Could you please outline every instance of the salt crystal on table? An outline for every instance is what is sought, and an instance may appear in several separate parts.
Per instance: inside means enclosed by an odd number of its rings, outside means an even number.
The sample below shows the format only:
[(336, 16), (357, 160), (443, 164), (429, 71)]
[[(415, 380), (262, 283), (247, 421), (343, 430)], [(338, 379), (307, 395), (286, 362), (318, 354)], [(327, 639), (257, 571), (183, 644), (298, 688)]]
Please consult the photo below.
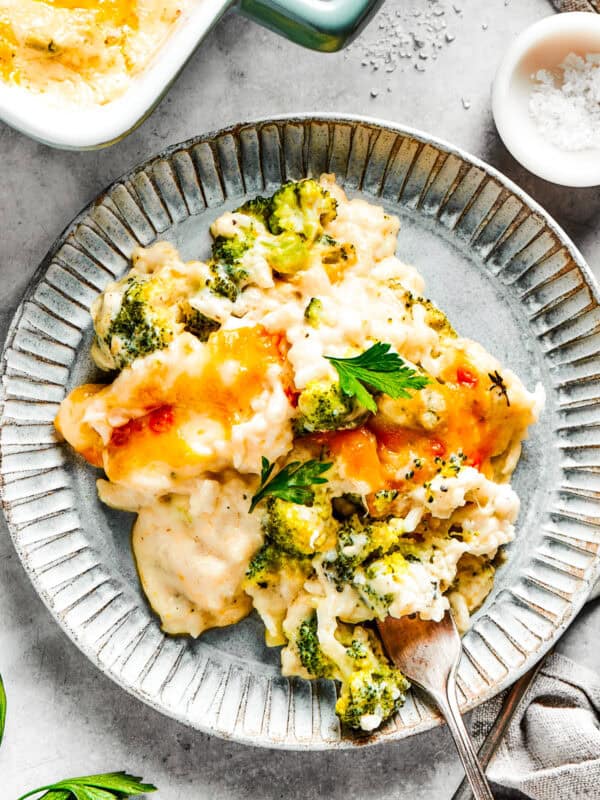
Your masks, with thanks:
[(541, 70), (532, 76), (536, 83), (529, 100), (529, 112), (536, 126), (543, 137), (560, 149), (566, 151), (575, 151), (593, 148), (600, 148), (600, 54), (588, 54), (583, 58), (571, 52), (559, 67), (562, 77), (549, 70)]

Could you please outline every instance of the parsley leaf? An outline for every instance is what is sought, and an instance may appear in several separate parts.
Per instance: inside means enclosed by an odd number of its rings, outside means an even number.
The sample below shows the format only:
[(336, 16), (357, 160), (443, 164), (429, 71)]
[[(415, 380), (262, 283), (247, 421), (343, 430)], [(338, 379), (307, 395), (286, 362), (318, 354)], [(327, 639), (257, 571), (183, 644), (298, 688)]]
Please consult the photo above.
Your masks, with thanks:
[(333, 365), (337, 371), (340, 379), (340, 387), (346, 395), (356, 397), (359, 403), (373, 413), (377, 412), (377, 406), (372, 395), (373, 391), (383, 392), (393, 398), (411, 398), (410, 390), (420, 390), (429, 383), (429, 379), (411, 367), (395, 352), (390, 352), (391, 344), (377, 342), (367, 350), (354, 358), (341, 358), (325, 356)]
[(291, 462), (282, 469), (270, 480), (275, 464), (270, 464), (268, 459), (262, 456), (261, 483), (257, 492), (252, 499), (249, 513), (252, 513), (258, 503), (267, 496), (272, 496), (298, 504), (310, 505), (314, 500), (314, 491), (309, 487), (313, 485), (327, 483), (327, 479), (320, 476), (331, 468), (332, 464), (314, 460), (302, 463), (298, 461)]
[(45, 792), (39, 800), (123, 800), (132, 796), (156, 791), (156, 787), (151, 784), (141, 783), (142, 779), (123, 772), (110, 773), (80, 777), (65, 780), (33, 790), (21, 796), (18, 800), (24, 800), (29, 797)]
[(0, 676), (0, 744), (2, 741), (4, 732), (6, 717), (7, 700), (3, 682), (1, 674)]
[(266, 457), (262, 456), (261, 461), (261, 487), (265, 484), (269, 478), (275, 466), (275, 463), (270, 463)]

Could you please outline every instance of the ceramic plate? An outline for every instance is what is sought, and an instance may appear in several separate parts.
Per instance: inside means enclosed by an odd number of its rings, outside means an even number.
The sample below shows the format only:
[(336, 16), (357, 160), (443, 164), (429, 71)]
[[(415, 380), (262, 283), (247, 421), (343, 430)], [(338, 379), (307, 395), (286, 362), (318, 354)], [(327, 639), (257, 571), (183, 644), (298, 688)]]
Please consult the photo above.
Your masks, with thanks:
[(198, 640), (165, 637), (140, 592), (129, 543), (132, 516), (106, 508), (97, 499), (94, 482), (97, 474), (57, 440), (51, 424), (59, 403), (71, 387), (97, 377), (88, 354), (92, 331), (88, 306), (106, 284), (125, 273), (132, 248), (165, 238), (177, 244), (186, 260), (209, 254), (208, 224), (256, 193), (272, 192), (282, 181), (333, 171), (351, 195), (371, 199), (402, 218), (398, 253), (426, 276), (428, 291), (462, 333), (478, 340), (533, 387), (539, 380), (547, 390), (547, 408), (526, 445), (513, 483), (522, 500), (517, 536), (492, 592), (466, 636), (458, 680), (462, 706), (467, 709), (496, 694), (523, 673), (556, 641), (579, 609), (599, 573), (600, 399), (600, 313), (597, 290), (581, 255), (545, 212), (502, 175), (461, 151), (421, 133), (366, 119), (302, 116), (241, 125), (173, 147), (117, 181), (73, 222), (42, 264), (10, 329), (3, 362), (2, 493), (5, 513), (17, 551), (40, 596), (64, 630), (99, 669), (143, 701), (186, 724), (217, 735), (256, 745), (301, 749), (338, 748), (402, 738), (439, 723), (438, 715), (413, 694), (395, 719), (368, 739), (347, 738), (334, 715), (335, 684), (280, 677), (277, 650), (264, 647), (261, 622), (253, 615), (233, 628), (211, 631)]

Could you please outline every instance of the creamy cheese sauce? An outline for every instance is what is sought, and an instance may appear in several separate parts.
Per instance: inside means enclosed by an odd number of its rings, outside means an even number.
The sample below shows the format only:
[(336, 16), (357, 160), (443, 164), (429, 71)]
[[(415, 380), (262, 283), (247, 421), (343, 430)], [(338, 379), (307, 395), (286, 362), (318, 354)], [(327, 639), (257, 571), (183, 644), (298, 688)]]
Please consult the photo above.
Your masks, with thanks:
[(54, 94), (62, 100), (84, 105), (108, 103), (126, 90), (132, 77), (144, 70), (181, 15), (191, 5), (191, 0), (0, 0), (0, 76), (4, 81), (40, 92)]
[[(142, 585), (166, 632), (198, 635), (208, 627), (232, 624), (255, 607), (265, 623), (267, 644), (282, 645), (283, 674), (310, 676), (297, 643), (299, 623), (315, 612), (320, 649), (337, 666), (333, 676), (345, 680), (353, 668), (344, 638), (350, 625), (359, 641), (370, 641), (362, 623), (390, 614), (439, 619), (451, 606), (462, 630), (492, 587), (498, 549), (512, 539), (520, 502), (508, 482), (518, 460), (522, 442), (543, 405), (543, 391), (528, 392), (517, 376), (476, 343), (457, 335), (443, 313), (422, 296), (424, 283), (417, 271), (394, 256), (400, 222), (363, 200), (349, 200), (329, 175), (321, 177), (322, 186), (337, 200), (336, 217), (328, 220), (299, 269), (280, 274), (268, 261), (277, 240), (243, 210), (222, 215), (210, 229), (220, 248), (251, 224), (251, 246), (230, 267), (244, 282), (235, 292), (212, 261), (183, 263), (172, 246), (164, 242), (135, 252), (129, 275), (109, 286), (92, 307), (97, 339), (91, 354), (103, 369), (121, 369), (112, 384), (80, 386), (63, 403), (55, 424), (75, 449), (107, 474), (97, 485), (104, 503), (138, 513), (132, 541)], [(376, 342), (388, 343), (408, 367), (427, 377), (425, 385), (400, 397), (376, 394), (376, 414), (359, 408), (346, 424), (304, 429), (306, 399), (316, 387), (338, 386), (337, 372), (327, 356), (347, 358), (364, 352)], [(330, 462), (325, 481), (307, 506), (284, 501), (277, 531), (267, 503), (250, 513), (250, 502), (259, 485), (265, 460), (277, 466), (314, 459)], [(268, 544), (288, 526), (295, 532), (294, 550), (281, 550), (260, 579), (246, 577), (247, 566), (265, 540)], [(353, 559), (369, 544), (369, 536), (380, 543), (341, 585), (335, 576), (341, 559)], [(371, 730), (386, 714), (366, 714), (360, 726)], [(362, 504), (362, 512), (344, 512), (338, 501)]]
[(192, 502), (187, 495), (169, 495), (150, 505), (140, 508), (133, 532), (133, 547), (143, 588), (151, 605), (161, 617), (163, 629), (170, 634), (186, 633), (196, 636), (207, 628), (232, 624), (246, 616), (251, 608), (250, 598), (239, 589), (250, 559), (262, 542), (259, 517), (247, 519), (247, 504), (242, 497), (248, 496), (249, 486), (240, 479), (233, 478), (223, 484), (210, 480), (200, 481)]

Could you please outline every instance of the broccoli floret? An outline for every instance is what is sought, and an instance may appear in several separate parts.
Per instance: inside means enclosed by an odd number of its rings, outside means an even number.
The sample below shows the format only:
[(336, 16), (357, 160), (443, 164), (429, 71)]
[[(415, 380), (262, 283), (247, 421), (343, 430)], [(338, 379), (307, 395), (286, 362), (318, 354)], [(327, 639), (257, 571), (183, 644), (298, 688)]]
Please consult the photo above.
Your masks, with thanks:
[(363, 526), (357, 514), (343, 523), (338, 533), (335, 557), (327, 563), (326, 567), (328, 572), (341, 591), (344, 584), (351, 584), (356, 570), (367, 556), (369, 551), (370, 537), (368, 526)]
[(318, 636), (318, 624), (316, 611), (300, 625), (296, 639), (296, 645), (300, 661), (306, 670), (315, 678), (327, 678), (334, 677), (337, 672), (335, 663), (330, 658), (325, 655), (321, 649)]
[(447, 316), (436, 306), (429, 300), (421, 300), (427, 311), (425, 318), (426, 323), (435, 331), (448, 337), (456, 338), (457, 334), (449, 321)]
[(388, 515), (390, 512), (390, 508), (398, 495), (398, 490), (392, 489), (383, 489), (378, 491), (370, 497), (369, 504), (369, 510), (372, 515), (376, 517), (382, 517)]
[(305, 578), (311, 573), (313, 569), (310, 555), (305, 555), (298, 552), (292, 553), (284, 550), (270, 538), (266, 538), (261, 548), (255, 553), (248, 566), (245, 577), (245, 586), (255, 586), (261, 588), (266, 588), (273, 583), (278, 582), (283, 571), (289, 574), (303, 574)]
[(235, 277), (234, 271), (221, 263), (210, 263), (211, 276), (207, 283), (207, 285), (211, 292), (226, 298), (234, 303), (240, 292), (240, 288)]
[(266, 588), (273, 583), (279, 581), (281, 572), (295, 573), (300, 572), (306, 577), (311, 573), (313, 569), (310, 556), (306, 556), (298, 554), (293, 555), (283, 550), (275, 543), (267, 539), (251, 560), (248, 566), (245, 577), (245, 586), (253, 585), (262, 588)]
[(396, 544), (393, 551), (382, 555), (376, 553), (354, 571), (352, 578), (352, 584), (362, 599), (365, 605), (373, 611), (380, 619), (385, 617), (412, 562), (420, 562), (431, 557), (432, 551), (428, 545), (408, 539), (401, 539)]
[(213, 332), (220, 328), (220, 323), (211, 319), (192, 306), (189, 302), (185, 301), (180, 306), (182, 319), (184, 326), (184, 330), (196, 336), (200, 341), (205, 342)]
[(256, 234), (252, 231), (244, 230), (240, 230), (240, 235), (232, 238), (228, 238), (224, 236), (218, 236), (213, 243), (212, 254), (212, 264), (221, 268), (228, 276), (232, 280), (238, 284), (247, 279), (248, 275), (247, 271), (242, 267), (242, 261), (245, 254), (251, 249), (256, 238)]
[(373, 633), (357, 626), (355, 634), (360, 633), (362, 641), (354, 640), (346, 652), (354, 661), (354, 668), (350, 674), (343, 679), (340, 696), (336, 704), (336, 712), (343, 724), (355, 729), (366, 731), (372, 731), (395, 713), (405, 700), (405, 693), (409, 687), (409, 683), (401, 672), (390, 664), (384, 653), (380, 643)]
[(272, 497), (267, 502), (265, 515), (263, 519), (263, 530), (267, 539), (284, 552), (294, 556), (308, 556), (334, 545), (338, 523), (331, 517), (331, 506), (325, 498), (321, 499), (317, 496), (311, 507)]
[(379, 520), (364, 516), (354, 515), (342, 523), (338, 533), (338, 538), (335, 553), (332, 558), (325, 563), (325, 567), (331, 578), (341, 590), (345, 584), (353, 584), (360, 592), (366, 582), (361, 567), (401, 547), (403, 528), (402, 520), (398, 518)]
[(370, 731), (394, 714), (404, 701), (409, 684), (403, 674), (389, 662), (375, 633), (364, 626), (339, 623), (335, 631), (337, 657), (333, 658), (321, 647), (317, 612), (313, 611), (303, 618), (287, 646), (293, 648), (302, 666), (311, 678), (332, 678), (341, 682), (341, 689), (335, 709), (343, 724), (359, 730)]
[[(259, 221), (265, 226), (266, 231), (262, 233), (256, 231), (254, 227), (245, 229), (241, 226), (235, 239), (239, 242), (235, 249), (229, 248), (232, 254), (226, 253), (227, 258), (221, 258), (226, 263), (231, 263), (233, 255), (237, 255), (236, 265), (239, 270), (243, 257), (249, 248), (257, 247), (272, 269), (282, 274), (293, 274), (307, 266), (311, 258), (313, 241), (308, 239), (304, 235), (293, 230), (273, 230), (270, 221), (275, 204), (277, 194), (272, 198), (259, 197), (241, 207), (238, 211)], [(213, 250), (213, 258), (217, 260), (217, 256)], [(242, 281), (248, 276), (242, 276)], [(296, 184), (287, 184), (291, 186)]]
[(346, 654), (351, 658), (355, 660), (362, 660), (366, 658), (368, 654), (367, 646), (362, 642), (356, 639), (352, 639), (351, 643), (346, 649)]
[[(159, 280), (140, 276), (128, 276), (107, 289), (92, 308), (96, 337), (92, 350), (92, 356), (101, 369), (122, 369), (136, 359), (168, 346), (176, 332), (178, 311), (176, 307), (172, 308), (165, 304), (162, 296), (163, 286)], [(120, 303), (115, 313), (115, 301), (120, 293)]]
[(456, 332), (450, 323), (446, 315), (430, 300), (421, 296), (415, 296), (411, 291), (406, 291), (404, 287), (400, 282), (392, 281), (390, 284), (391, 288), (397, 288), (402, 292), (405, 308), (410, 309), (416, 304), (422, 305), (426, 310), (425, 320), (427, 325), (438, 332), (449, 337), (456, 338)]
[(301, 392), (298, 398), (297, 415), (294, 425), (296, 434), (300, 435), (309, 433), (356, 428), (363, 422), (367, 415), (364, 408), (352, 398), (343, 393), (338, 383), (330, 383), (322, 381), (316, 381), (309, 384)]
[(261, 196), (257, 196), (247, 202), (237, 209), (237, 211), (246, 215), (254, 218), (263, 224), (268, 230), (269, 224), (269, 220), (272, 210), (272, 198), (266, 198)]
[(312, 297), (306, 307), (304, 313), (304, 318), (311, 327), (316, 328), (320, 325), (323, 308), (322, 301), (316, 297)]
[(272, 579), (276, 576), (283, 564), (283, 558), (280, 549), (267, 540), (257, 552), (249, 563), (246, 573), (246, 581), (254, 584), (262, 588), (266, 588)]
[(284, 184), (271, 198), (257, 197), (242, 205), (237, 211), (260, 221), (271, 234), (278, 235), (287, 232), (297, 234), (312, 243), (321, 236), (323, 226), (337, 217), (337, 201), (315, 179), (306, 179), (301, 181)]
[(285, 232), (263, 242), (266, 257), (272, 269), (279, 273), (292, 275), (308, 266), (312, 257), (312, 244), (299, 234)]
[(257, 233), (252, 225), (243, 226), (238, 225), (234, 236), (218, 235), (213, 242), (212, 253), (212, 259), (208, 262), (212, 275), (208, 284), (211, 291), (227, 298), (234, 302), (239, 294), (240, 290), (247, 282), (249, 275), (244, 266), (244, 257), (255, 245), (257, 238)]
[(356, 250), (353, 244), (349, 243), (340, 243), (328, 235), (324, 235), (320, 238), (319, 245), (322, 263), (326, 265), (332, 265), (339, 264), (348, 267), (356, 262)]
[[(256, 222), (239, 225), (234, 237), (218, 237), (213, 248), (213, 263), (227, 267), (229, 277), (240, 289), (248, 277), (247, 273), (239, 275), (237, 271), (243, 268), (244, 257), (247, 251), (256, 247), (273, 270), (284, 275), (293, 274), (308, 266), (313, 256), (313, 246), (321, 237), (324, 225), (336, 216), (336, 201), (316, 180), (305, 180), (285, 184), (270, 198), (258, 197), (242, 205), (236, 212), (249, 217)], [(323, 250), (331, 260), (344, 258), (339, 245), (332, 240), (333, 244), (324, 243)], [(350, 246), (341, 246), (345, 254)]]
[(286, 184), (274, 194), (272, 201), (272, 209), (269, 219), (269, 229), (275, 235), (287, 232), (298, 234), (312, 244), (320, 237), (323, 231), (323, 226), (337, 217), (337, 201), (316, 180), (309, 179)]
[(393, 592), (382, 591), (382, 586), (393, 588), (395, 583), (408, 569), (408, 559), (399, 551), (394, 551), (374, 560), (370, 561), (366, 567), (361, 567), (355, 571), (353, 578), (353, 584), (358, 591), (366, 605), (372, 609), (381, 619), (385, 616), (394, 598)]

